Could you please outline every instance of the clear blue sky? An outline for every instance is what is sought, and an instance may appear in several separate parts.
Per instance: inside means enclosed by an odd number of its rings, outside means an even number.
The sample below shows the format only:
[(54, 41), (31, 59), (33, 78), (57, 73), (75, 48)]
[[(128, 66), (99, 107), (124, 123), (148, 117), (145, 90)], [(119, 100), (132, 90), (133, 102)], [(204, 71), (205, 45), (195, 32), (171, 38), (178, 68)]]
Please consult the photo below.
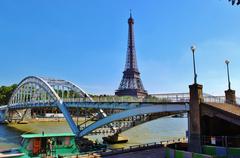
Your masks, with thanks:
[(226, 0), (193, 0), (189, 1), (181, 0), (166, 1), (154, 0), (81, 0), (0, 0), (0, 85), (7, 85), (18, 82), (26, 76), (33, 75), (65, 79), (76, 83), (88, 92), (98, 94), (113, 94), (119, 85), (124, 67), (126, 54), (129, 9), (132, 9), (135, 25), (135, 35), (138, 63), (143, 83), (149, 93), (180, 92), (188, 92), (188, 86), (193, 81), (191, 45), (195, 43), (197, 47), (196, 58), (197, 62), (198, 82), (204, 85), (204, 92), (222, 96), (227, 86), (226, 68), (223, 60), (229, 59), (232, 86), (240, 95), (240, 75), (239, 71), (240, 65), (240, 6), (233, 6)]

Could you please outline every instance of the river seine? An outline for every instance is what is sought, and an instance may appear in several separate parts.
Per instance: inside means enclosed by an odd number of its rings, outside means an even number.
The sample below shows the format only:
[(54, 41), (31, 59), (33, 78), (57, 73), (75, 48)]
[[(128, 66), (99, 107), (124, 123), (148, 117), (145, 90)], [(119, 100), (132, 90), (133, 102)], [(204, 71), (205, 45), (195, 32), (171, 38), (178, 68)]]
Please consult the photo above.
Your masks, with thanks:
[[(158, 142), (165, 140), (170, 140), (185, 137), (188, 124), (187, 118), (177, 118), (165, 117), (140, 125), (122, 133), (122, 135), (126, 136), (129, 140), (127, 143), (123, 144), (110, 145), (110, 148), (114, 148), (125, 147), (133, 145), (141, 144), (145, 143)], [(10, 148), (14, 148), (19, 147), (20, 140), (20, 135), (24, 133), (40, 133), (43, 131), (46, 133), (52, 133), (71, 132), (71, 131), (66, 122), (34, 122), (27, 124), (20, 124), (0, 125), (0, 150)], [(96, 136), (89, 136), (90, 139), (95, 140), (102, 141), (100, 134)]]

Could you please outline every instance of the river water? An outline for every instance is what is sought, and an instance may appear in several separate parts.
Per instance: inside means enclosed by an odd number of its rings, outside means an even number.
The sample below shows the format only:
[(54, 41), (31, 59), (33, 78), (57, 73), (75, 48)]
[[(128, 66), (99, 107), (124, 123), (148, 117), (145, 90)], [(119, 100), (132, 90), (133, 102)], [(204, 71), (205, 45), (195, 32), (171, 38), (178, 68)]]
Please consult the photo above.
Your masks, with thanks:
[[(155, 142), (159, 142), (165, 140), (169, 140), (181, 138), (186, 136), (187, 125), (188, 123), (187, 118), (177, 118), (165, 117), (135, 127), (121, 134), (127, 137), (129, 141), (127, 143), (121, 144), (112, 145), (109, 147), (114, 148), (126, 147), (128, 146), (147, 143)], [(0, 125), (0, 150), (10, 148), (14, 148), (19, 146), (20, 140), (20, 135), (24, 133), (40, 133), (43, 131), (46, 133), (51, 133), (72, 132), (66, 122), (34, 122), (27, 124), (18, 124)], [(95, 140), (101, 141), (101, 134), (96, 136), (89, 136), (90, 139)]]

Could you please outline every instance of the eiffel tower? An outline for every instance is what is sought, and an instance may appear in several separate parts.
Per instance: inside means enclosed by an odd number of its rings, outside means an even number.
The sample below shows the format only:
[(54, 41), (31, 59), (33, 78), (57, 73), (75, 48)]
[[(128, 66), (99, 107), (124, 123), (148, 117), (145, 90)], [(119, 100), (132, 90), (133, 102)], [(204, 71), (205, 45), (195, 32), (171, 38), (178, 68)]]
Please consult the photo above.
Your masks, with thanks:
[(134, 26), (134, 20), (132, 17), (131, 13), (130, 12), (130, 17), (128, 20), (129, 29), (128, 34), (128, 40), (127, 57), (125, 66), (125, 70), (124, 70), (122, 79), (118, 89), (116, 90), (115, 95), (120, 96), (130, 96), (143, 97), (147, 95), (147, 91), (146, 90), (145, 91), (140, 77), (140, 73), (137, 66), (136, 52), (135, 48), (134, 35), (133, 24)]

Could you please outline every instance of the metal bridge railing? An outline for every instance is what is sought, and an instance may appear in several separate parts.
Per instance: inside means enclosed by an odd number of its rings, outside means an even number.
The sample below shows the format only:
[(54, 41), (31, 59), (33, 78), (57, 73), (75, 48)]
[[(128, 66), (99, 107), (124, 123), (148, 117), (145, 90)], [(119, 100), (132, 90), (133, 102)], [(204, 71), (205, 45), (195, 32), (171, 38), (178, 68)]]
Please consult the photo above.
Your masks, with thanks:
[(63, 100), (62, 98), (63, 102), (88, 102), (91, 100), (87, 100), (84, 98), (63, 98)]
[(207, 96), (203, 98), (204, 100), (204, 102), (208, 102), (217, 103), (226, 103), (226, 102), (225, 98), (223, 98), (220, 96)]
[[(148, 103), (187, 103), (191, 100), (190, 99), (189, 93), (170, 93), (166, 94), (152, 94), (144, 98), (142, 98), (127, 96), (120, 97), (118, 96), (104, 96), (106, 95), (100, 96), (92, 96), (93, 102), (98, 103), (98, 102), (105, 103), (103, 102), (112, 103), (120, 103), (127, 102), (132, 103), (136, 102), (137, 103), (141, 102)], [(203, 100), (204, 102), (221, 103), (231, 103), (226, 100), (225, 101), (225, 96), (215, 96), (203, 93)], [(47, 104), (51, 105), (54, 101), (52, 100), (34, 100), (34, 101), (10, 104), (14, 106), (17, 105), (23, 107), (21, 106), (32, 104), (34, 105), (39, 104)], [(71, 103), (78, 102), (90, 102), (92, 101), (88, 98), (62, 98), (63, 102), (73, 102)], [(240, 98), (237, 98), (236, 101), (237, 103), (234, 105), (239, 106), (240, 104)], [(2, 109), (6, 109), (6, 106), (0, 106), (0, 110)]]
[(187, 139), (185, 138), (179, 138), (181, 139), (173, 140), (163, 141), (150, 143), (135, 145), (124, 148), (123, 146), (123, 148), (107, 149), (107, 151), (101, 151), (97, 153), (103, 156), (108, 156), (122, 153), (126, 153), (136, 151), (144, 150), (148, 149), (152, 149), (162, 147), (164, 147), (170, 144), (177, 143), (181, 143), (179, 142), (183, 143), (187, 142)]
[[(128, 97), (104, 97), (106, 98), (100, 97), (94, 97), (93, 100), (93, 102), (104, 102), (102, 103), (107, 102), (107, 103), (110, 102), (115, 102), (117, 103), (130, 102), (132, 103), (137, 102), (135, 103), (142, 102), (156, 103), (163, 102), (175, 102), (177, 101), (167, 99), (151, 98), (144, 98)], [(86, 100), (82, 98), (69, 98), (67, 99), (63, 99), (64, 102), (90, 102), (90, 100)], [(181, 102), (185, 102), (187, 101), (183, 101)]]
[[(164, 99), (169, 101), (170, 102), (188, 102), (190, 101), (190, 97), (189, 93), (171, 93), (167, 94), (152, 94), (152, 96), (156, 97), (163, 100)], [(203, 93), (203, 98), (204, 102), (212, 102), (221, 103), (225, 103), (225, 97), (219, 96), (215, 96), (205, 93)]]
[[(154, 95), (150, 95), (146, 97), (142, 98), (141, 97), (123, 96), (122, 97), (116, 96), (92, 96), (93, 101), (96, 102), (149, 102), (154, 103), (164, 102), (189, 102), (189, 95), (184, 93), (180, 93), (178, 94), (168, 94)], [(64, 98), (63, 101), (66, 102), (85, 102), (83, 101), (89, 102), (89, 100), (87, 100), (84, 98)]]
[(236, 98), (236, 103), (233, 104), (232, 101), (227, 100), (226, 101), (225, 96), (209, 96), (204, 98), (204, 102), (217, 103), (226, 103), (231, 104), (236, 106), (240, 106), (240, 99), (238, 98)]
[[(154, 94), (144, 98), (140, 98), (128, 96), (121, 97), (115, 96), (98, 96), (92, 97), (94, 102), (146, 102), (157, 103), (162, 102), (160, 103), (169, 102), (176, 102), (174, 103), (182, 102), (186, 102), (186, 103), (190, 101), (190, 98), (189, 93), (171, 93), (169, 94)], [(204, 102), (221, 103), (228, 103), (225, 98), (224, 96), (216, 96), (205, 94), (203, 96), (203, 100)], [(64, 98), (63, 101), (66, 102), (90, 102), (90, 100), (89, 99), (81, 98)], [(240, 98), (237, 98), (237, 105), (239, 105), (240, 103)]]
[(165, 100), (169, 102), (189, 102), (190, 98), (189, 93), (169, 93), (165, 94), (151, 94), (151, 96), (155, 97), (161, 100)]
[[(161, 100), (165, 100), (169, 102), (188, 102), (190, 101), (190, 97), (189, 93), (170, 93), (168, 94), (152, 94), (152, 96), (156, 97)], [(221, 103), (232, 103), (224, 98), (226, 97), (224, 96), (215, 96), (208, 94), (204, 93), (203, 96), (203, 100), (204, 102)], [(236, 98), (236, 103), (235, 105), (239, 106), (240, 104), (240, 98)]]

